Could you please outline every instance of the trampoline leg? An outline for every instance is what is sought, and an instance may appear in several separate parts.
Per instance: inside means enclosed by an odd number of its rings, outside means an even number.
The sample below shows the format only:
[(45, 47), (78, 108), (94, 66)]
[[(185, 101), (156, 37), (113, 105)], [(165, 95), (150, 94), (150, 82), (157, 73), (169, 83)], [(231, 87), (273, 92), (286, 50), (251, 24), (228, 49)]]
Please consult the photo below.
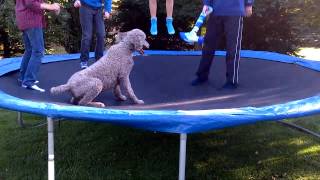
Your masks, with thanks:
[(24, 124), (22, 116), (22, 112), (18, 112), (17, 117), (17, 122), (20, 127), (24, 127)]
[(54, 180), (55, 178), (54, 158), (54, 121), (51, 117), (47, 117), (48, 131), (48, 180)]
[(185, 180), (185, 175), (186, 159), (186, 148), (187, 138), (187, 134), (183, 133), (181, 134), (180, 135), (180, 146), (179, 163), (179, 180)]

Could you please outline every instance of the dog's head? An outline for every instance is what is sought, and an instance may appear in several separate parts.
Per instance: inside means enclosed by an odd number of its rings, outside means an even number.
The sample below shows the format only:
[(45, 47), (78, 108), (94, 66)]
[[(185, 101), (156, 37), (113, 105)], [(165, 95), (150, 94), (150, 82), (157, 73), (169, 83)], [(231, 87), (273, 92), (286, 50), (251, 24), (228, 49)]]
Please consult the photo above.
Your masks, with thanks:
[(142, 30), (138, 29), (134, 29), (125, 33), (125, 38), (124, 36), (123, 41), (125, 41), (129, 43), (133, 46), (133, 50), (135, 50), (142, 54), (144, 53), (143, 49), (145, 48), (149, 48), (149, 44), (146, 40), (146, 35)]

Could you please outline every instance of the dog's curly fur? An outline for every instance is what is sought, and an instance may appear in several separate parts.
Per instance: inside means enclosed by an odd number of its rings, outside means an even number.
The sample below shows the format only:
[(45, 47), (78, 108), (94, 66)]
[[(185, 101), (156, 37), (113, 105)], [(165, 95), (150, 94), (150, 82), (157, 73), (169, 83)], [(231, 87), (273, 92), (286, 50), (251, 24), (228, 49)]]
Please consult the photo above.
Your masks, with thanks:
[(86, 106), (105, 107), (104, 103), (92, 101), (103, 91), (113, 89), (114, 94), (117, 99), (124, 101), (128, 98), (122, 94), (120, 89), (123, 89), (127, 96), (136, 104), (144, 104), (143, 100), (139, 100), (134, 93), (130, 83), (129, 76), (134, 64), (132, 54), (135, 50), (141, 51), (145, 47), (150, 47), (146, 40), (146, 36), (144, 32), (138, 29), (134, 29), (123, 34), (122, 33), (118, 43), (110, 47), (106, 55), (89, 67), (72, 75), (66, 84), (51, 88), (51, 94), (59, 94), (65, 92), (70, 92), (72, 96), (71, 103)]

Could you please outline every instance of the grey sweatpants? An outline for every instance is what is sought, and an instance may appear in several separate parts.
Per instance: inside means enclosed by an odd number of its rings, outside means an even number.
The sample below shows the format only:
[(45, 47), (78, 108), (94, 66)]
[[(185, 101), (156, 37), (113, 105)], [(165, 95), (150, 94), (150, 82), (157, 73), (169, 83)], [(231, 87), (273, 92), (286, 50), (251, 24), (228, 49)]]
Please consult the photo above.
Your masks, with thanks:
[(211, 14), (208, 21), (207, 26), (207, 31), (204, 40), (204, 45), (202, 51), (202, 57), (198, 69), (197, 74), (198, 78), (203, 79), (207, 79), (209, 74), (210, 69), (214, 56), (216, 50), (223, 35), (225, 35), (226, 39), (226, 77), (227, 81), (234, 84), (238, 84), (240, 54), (242, 37), (243, 23), (243, 16), (216, 16)]

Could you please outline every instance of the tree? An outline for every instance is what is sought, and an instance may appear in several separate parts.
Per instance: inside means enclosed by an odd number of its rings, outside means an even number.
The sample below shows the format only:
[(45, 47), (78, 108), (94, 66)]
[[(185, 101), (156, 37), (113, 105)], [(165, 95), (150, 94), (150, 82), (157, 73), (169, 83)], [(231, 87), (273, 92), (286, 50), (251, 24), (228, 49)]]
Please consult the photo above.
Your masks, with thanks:
[(243, 46), (245, 49), (249, 49), (269, 51), (277, 51), (275, 52), (294, 54), (294, 53), (301, 42), (300, 41), (297, 35), (299, 33), (297, 27), (296, 29), (293, 23), (296, 17), (296, 13), (292, 13), (293, 11), (288, 1), (282, 0), (275, 1), (273, 0), (265, 0), (261, 1), (255, 1), (254, 15), (250, 18), (246, 18), (244, 25), (244, 41)]
[(190, 30), (192, 23), (196, 18), (201, 11), (201, 1), (187, 0), (175, 0), (174, 9), (174, 24), (176, 32), (176, 35), (171, 36), (167, 34), (165, 23), (166, 14), (165, 9), (165, 2), (158, 2), (158, 10), (157, 14), (158, 22), (158, 35), (154, 37), (150, 36), (149, 30), (150, 26), (150, 16), (149, 12), (148, 1), (144, 0), (123, 0), (115, 3), (117, 7), (115, 16), (112, 21), (112, 26), (120, 29), (120, 31), (127, 31), (134, 28), (138, 28), (144, 31), (148, 36), (148, 41), (151, 45), (150, 49), (189, 49), (194, 47), (189, 45), (188, 45), (181, 41), (178, 35), (178, 31), (183, 31)]
[(0, 54), (1, 55), (5, 57), (9, 57), (13, 54), (20, 53), (22, 52), (22, 48), (20, 34), (16, 27), (15, 20), (14, 5), (14, 1), (2, 1), (2, 3), (0, 3), (0, 50), (4, 51)]
[[(243, 42), (243, 49), (271, 51), (293, 54), (300, 46), (320, 46), (319, 34), (320, 24), (320, 5), (319, 0), (255, 0), (254, 11), (253, 17), (245, 19)], [(150, 18), (148, 4), (148, 0), (121, 0), (119, 1), (113, 1), (114, 6), (113, 10), (114, 14), (111, 20), (107, 21), (107, 27), (106, 31), (112, 31), (112, 29), (118, 29), (125, 31), (135, 28), (139, 28), (148, 34), (148, 40), (151, 45), (151, 49), (165, 49), (178, 50), (193, 49), (196, 47), (188, 45), (180, 40), (177, 32), (184, 31), (190, 31), (193, 24), (202, 9), (202, 5), (201, 1), (189, 0), (175, 0), (174, 13), (174, 25), (177, 33), (173, 36), (167, 35), (165, 24), (165, 3), (158, 1), (158, 36), (152, 38), (149, 34)], [(78, 9), (73, 7), (73, 0), (54, 0), (64, 7), (58, 17), (52, 13), (47, 13), (48, 28), (45, 31), (45, 38), (47, 53), (51, 53), (51, 49), (53, 49), (57, 46), (63, 46), (68, 53), (78, 52), (80, 48), (81, 34), (79, 19)], [(0, 55), (7, 57), (24, 52), (20, 32), (16, 27), (14, 9), (15, 1), (11, 0), (6, 1), (0, 0), (0, 32)], [(114, 34), (109, 34), (107, 41), (108, 46)], [(204, 26), (203, 32), (206, 31)], [(53, 0), (48, 1), (53, 3)]]
[(48, 15), (47, 16), (48, 26), (45, 31), (46, 35), (46, 42), (48, 48), (53, 47), (57, 45), (63, 46), (68, 53), (74, 53), (79, 51), (80, 47), (81, 36), (81, 32), (78, 9), (77, 9), (73, 7), (73, 2), (75, 1), (70, 1), (60, 0), (57, 2), (61, 4), (63, 8), (62, 8), (60, 13), (58, 16), (53, 13), (47, 13)]
[[(245, 19), (243, 42), (243, 49), (261, 50), (268, 51), (274, 51), (282, 53), (294, 54), (302, 42), (301, 34), (307, 35), (306, 30), (319, 29), (319, 15), (320, 3), (317, 3), (316, 0), (300, 0), (296, 1), (284, 0), (255, 0), (254, 13), (253, 17)], [(118, 11), (114, 20), (114, 25), (119, 27), (121, 30), (126, 31), (133, 28), (139, 28), (148, 33), (149, 33), (149, 16), (148, 1), (142, 0), (123, 0), (117, 3)], [(175, 0), (174, 15), (174, 24), (177, 32), (182, 31), (189, 31), (200, 12), (202, 6), (200, 1), (180, 0)], [(192, 49), (194, 46), (189, 46), (182, 42), (177, 35), (170, 37), (166, 34), (165, 26), (163, 22), (165, 17), (165, 11), (164, 3), (159, 3), (158, 23), (159, 35), (156, 37), (148, 37), (152, 49)]]
[(318, 1), (314, 0), (298, 0), (294, 2), (296, 3), (291, 2), (290, 5), (290, 9), (292, 9), (292, 14), (296, 14), (296, 19), (294, 19), (293, 23), (296, 29), (298, 29), (299, 34), (298, 35), (301, 40), (302, 40), (303, 46), (311, 46), (320, 47), (320, 32), (319, 34), (320, 26), (320, 4)]

